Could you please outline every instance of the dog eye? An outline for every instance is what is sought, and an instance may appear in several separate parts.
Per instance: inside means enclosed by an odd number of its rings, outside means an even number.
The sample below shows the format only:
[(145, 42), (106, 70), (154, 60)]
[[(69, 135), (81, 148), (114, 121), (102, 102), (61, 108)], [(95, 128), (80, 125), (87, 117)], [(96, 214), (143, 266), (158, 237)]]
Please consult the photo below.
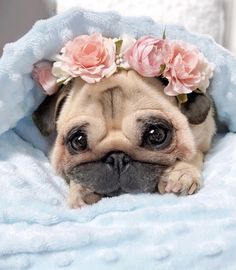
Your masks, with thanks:
[(143, 134), (142, 142), (142, 146), (147, 146), (157, 148), (159, 148), (164, 145), (167, 140), (169, 132), (169, 129), (159, 124), (150, 124), (146, 129)]
[(76, 152), (80, 151), (84, 151), (87, 147), (87, 135), (82, 131), (77, 131), (71, 135), (68, 140), (68, 144), (71, 149)]

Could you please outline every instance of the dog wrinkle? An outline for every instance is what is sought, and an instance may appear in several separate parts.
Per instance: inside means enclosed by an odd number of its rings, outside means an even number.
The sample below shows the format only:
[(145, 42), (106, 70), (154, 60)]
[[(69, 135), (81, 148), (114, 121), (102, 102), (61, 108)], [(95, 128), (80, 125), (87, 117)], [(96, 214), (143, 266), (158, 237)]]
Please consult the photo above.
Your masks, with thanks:
[(101, 105), (103, 109), (104, 115), (106, 118), (108, 122), (113, 123), (114, 128), (116, 128), (122, 118), (122, 114), (124, 106), (124, 96), (122, 91), (123, 90), (118, 87), (113, 87), (108, 89), (102, 93), (100, 100)]

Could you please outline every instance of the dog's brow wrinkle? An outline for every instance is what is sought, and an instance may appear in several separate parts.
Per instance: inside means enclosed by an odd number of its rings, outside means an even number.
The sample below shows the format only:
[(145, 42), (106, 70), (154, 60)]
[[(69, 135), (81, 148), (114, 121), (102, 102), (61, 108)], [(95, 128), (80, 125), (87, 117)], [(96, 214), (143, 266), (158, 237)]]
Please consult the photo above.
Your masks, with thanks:
[(121, 98), (122, 93), (119, 87), (116, 86), (116, 87), (109, 88), (105, 91), (104, 92), (101, 101), (106, 115), (113, 121), (115, 121), (116, 117), (119, 115), (122, 110), (121, 105), (122, 107), (123, 102), (122, 101), (122, 96)]
[(114, 104), (113, 97), (114, 99), (113, 95), (113, 91), (111, 88), (110, 92), (111, 96), (111, 108), (112, 120), (114, 117), (115, 112), (114, 108)]

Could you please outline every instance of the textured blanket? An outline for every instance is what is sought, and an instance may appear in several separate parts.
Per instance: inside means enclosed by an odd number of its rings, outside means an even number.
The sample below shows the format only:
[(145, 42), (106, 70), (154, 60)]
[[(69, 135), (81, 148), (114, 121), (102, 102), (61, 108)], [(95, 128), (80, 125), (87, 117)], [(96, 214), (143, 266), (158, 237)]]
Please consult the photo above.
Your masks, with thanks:
[[(63, 15), (38, 22), (30, 32), (17, 42), (7, 45), (0, 61), (0, 219), (0, 269), (33, 269), (38, 270), (71, 269), (94, 269), (103, 270), (110, 269), (207, 270), (236, 270), (236, 148), (236, 134), (229, 133), (216, 139), (213, 147), (206, 159), (204, 173), (205, 187), (193, 196), (180, 197), (170, 194), (162, 196), (157, 194), (143, 195), (124, 195), (109, 199), (104, 199), (94, 205), (78, 210), (70, 210), (67, 206), (66, 199), (68, 188), (62, 179), (54, 174), (46, 155), (47, 143), (40, 135), (30, 119), (30, 114), (44, 98), (29, 76), (34, 62), (44, 58), (49, 58), (59, 50), (67, 40), (79, 34), (101, 31), (108, 36), (118, 36), (124, 32), (137, 36), (148, 34), (162, 36), (163, 27), (146, 18), (124, 18), (112, 13), (99, 14), (87, 11), (71, 11)], [(225, 122), (232, 131), (236, 131), (236, 87), (236, 62), (232, 55), (214, 43), (210, 38), (192, 34), (179, 27), (171, 26), (166, 29), (169, 37), (181, 39), (196, 44), (215, 65), (215, 74), (210, 90), (216, 103), (220, 120)]]

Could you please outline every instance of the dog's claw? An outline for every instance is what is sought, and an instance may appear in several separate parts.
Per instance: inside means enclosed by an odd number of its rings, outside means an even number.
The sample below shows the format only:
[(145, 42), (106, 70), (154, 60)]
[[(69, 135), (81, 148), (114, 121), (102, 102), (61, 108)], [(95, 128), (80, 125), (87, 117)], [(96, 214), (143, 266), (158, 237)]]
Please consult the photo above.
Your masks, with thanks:
[(195, 183), (193, 183), (188, 192), (189, 195), (192, 195), (197, 189), (197, 184)]
[(158, 186), (158, 191), (160, 194), (164, 194), (165, 192), (165, 190), (167, 183), (163, 181), (159, 181)]
[(175, 184), (172, 190), (174, 193), (178, 193), (182, 188), (182, 183), (179, 183), (179, 182)]

